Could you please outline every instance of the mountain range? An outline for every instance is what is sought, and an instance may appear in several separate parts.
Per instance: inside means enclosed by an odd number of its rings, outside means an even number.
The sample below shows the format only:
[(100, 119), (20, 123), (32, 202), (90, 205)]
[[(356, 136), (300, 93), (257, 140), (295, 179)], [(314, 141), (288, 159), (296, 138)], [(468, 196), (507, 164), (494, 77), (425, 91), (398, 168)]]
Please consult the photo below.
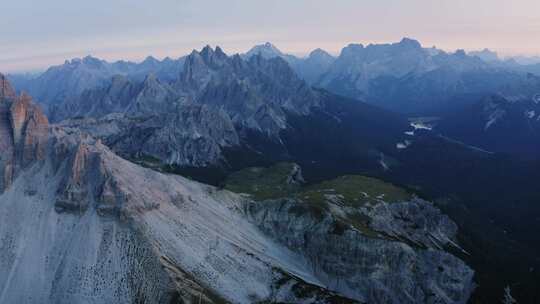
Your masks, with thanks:
[[(25, 280), (38, 287), (32, 297), (48, 297), (52, 303), (74, 303), (91, 294), (97, 300), (136, 302), (142, 298), (176, 302), (238, 303), (269, 302), (320, 303), (464, 303), (469, 299), (474, 303), (497, 302), (507, 280), (521, 280), (514, 293), (527, 299), (536, 299), (538, 236), (530, 231), (539, 228), (536, 183), (539, 177), (539, 110), (540, 77), (518, 65), (500, 61), (489, 51), (448, 53), (436, 48), (423, 48), (419, 42), (406, 38), (397, 43), (365, 46), (351, 43), (335, 58), (319, 48), (303, 58), (284, 53), (268, 42), (243, 54), (227, 55), (221, 48), (208, 46), (176, 60), (110, 63), (90, 57), (66, 62), (34, 78), (10, 76), (18, 92), (27, 91), (45, 108), (44, 114), (27, 93), (18, 95), (5, 77), (1, 77), (0, 116), (2, 188), (1, 200), (8, 206), (0, 214), (13, 228), (0, 229), (0, 236), (14, 241), (4, 251), (12, 258), (0, 270), (11, 274), (1, 286), (0, 300), (17, 301)], [(9, 220), (9, 214), (19, 214), (21, 225), (46, 227), (44, 234), (61, 229), (65, 232), (41, 250), (42, 256), (55, 256), (52, 265), (22, 253), (19, 240), (30, 239), (31, 248), (39, 248), (39, 239)], [(111, 284), (112, 277), (90, 276), (110, 261), (130, 257), (118, 264), (122, 285)], [(88, 230), (96, 231), (96, 239), (63, 247), (63, 239), (79, 239)], [(46, 264), (41, 277), (29, 280), (31, 269), (16, 268), (32, 260), (38, 268)], [(138, 268), (141, 257), (159, 271)], [(49, 177), (51, 187), (36, 187)], [(45, 285), (49, 281), (59, 282), (52, 289)], [(140, 286), (147, 279), (157, 285)], [(59, 279), (50, 279), (52, 267)], [(73, 254), (81, 263), (68, 259)], [(15, 203), (22, 196), (24, 204)]]
[(67, 61), (62, 65), (51, 67), (41, 74), (24, 77), (13, 77), (12, 80), (16, 88), (23, 90), (39, 99), (44, 105), (55, 104), (62, 102), (67, 98), (77, 96), (87, 89), (89, 89), (101, 86), (110, 81), (111, 77), (118, 75), (128, 75), (132, 78), (137, 79), (143, 79), (150, 73), (154, 73), (164, 79), (169, 79), (178, 73), (183, 64), (183, 57), (176, 60), (168, 58), (160, 61), (150, 56), (140, 63), (136, 63), (127, 61), (119, 61), (112, 63), (90, 56), (87, 56), (82, 59), (78, 58)]
[[(335, 58), (320, 49), (313, 51), (308, 57), (302, 58), (283, 53), (270, 43), (259, 45), (234, 60), (254, 64), (251, 58), (260, 57), (267, 60), (279, 58), (283, 59), (301, 80), (312, 86), (323, 88), (333, 93), (362, 101), (409, 116), (431, 116), (444, 117), (453, 114), (451, 121), (458, 121), (455, 113), (465, 113), (469, 107), (492, 95), (499, 95), (508, 100), (523, 100), (519, 104), (527, 104), (527, 100), (535, 102), (540, 94), (540, 76), (525, 71), (535, 67), (501, 62), (496, 54), (488, 50), (467, 53), (460, 51), (449, 53), (433, 48), (423, 48), (419, 42), (406, 38), (397, 43), (365, 46), (352, 44), (343, 49), (339, 57)], [(183, 77), (204, 77), (199, 75), (187, 75), (184, 62), (189, 59), (188, 68), (195, 68), (200, 62), (205, 65), (204, 60), (214, 60), (209, 71), (204, 71), (205, 77), (217, 77), (210, 72), (218, 66), (222, 50), (218, 48), (220, 53), (214, 59), (194, 60), (194, 54), (175, 60), (167, 59), (159, 61), (151, 57), (139, 64), (121, 61), (110, 63), (90, 57), (80, 60), (73, 60), (61, 66), (53, 67), (38, 77), (30, 80), (22, 81), (17, 77), (16, 86), (42, 101), (46, 110), (54, 120), (77, 116), (76, 113), (64, 114), (71, 105), (87, 115), (115, 112), (136, 111), (133, 104), (129, 110), (123, 108), (113, 109), (107, 108), (103, 103), (116, 103), (104, 100), (92, 110), (75, 104), (79, 103), (78, 99), (88, 99), (87, 104), (94, 104), (94, 99), (111, 98), (106, 96), (94, 96), (89, 94), (103, 94), (95, 91), (119, 88), (124, 80), (135, 86), (152, 86), (149, 82), (154, 81), (153, 90), (146, 98), (156, 98), (152, 94), (162, 94), (156, 99), (171, 99), (181, 103), (196, 101), (202, 103), (201, 88), (206, 86), (206, 79), (198, 79), (199, 83), (189, 84)], [(481, 146), (492, 152), (512, 153), (527, 158), (536, 155), (536, 147), (523, 143), (527, 141), (534, 142), (536, 131), (529, 131), (533, 126), (526, 130), (516, 129), (515, 133), (528, 134), (520, 147), (485, 145), (482, 133), (470, 129), (470, 135), (465, 142), (474, 146)], [(272, 109), (271, 130), (275, 133), (284, 128), (282, 114), (276, 109)], [(526, 114), (522, 117), (512, 116), (516, 121), (510, 124), (526, 126)], [(123, 98), (133, 100), (135, 92), (122, 92)], [(516, 104), (516, 111), (532, 113), (533, 108), (523, 109)], [(490, 137), (505, 138), (503, 134), (497, 134), (492, 128)], [(230, 98), (245, 98), (233, 95), (243, 91), (239, 86)], [(162, 102), (165, 107), (173, 104), (166, 100)], [(218, 147), (212, 143), (210, 150), (217, 151)], [(236, 125), (240, 118), (230, 117)], [(276, 71), (268, 78), (273, 78), (281, 72)], [(40, 87), (46, 88), (46, 94), (40, 92)], [(153, 105), (149, 105), (147, 110), (154, 111)], [(213, 157), (212, 163), (216, 163), (218, 157)], [(243, 125), (249, 122), (243, 117)], [(215, 117), (224, 115), (215, 112)], [(206, 94), (210, 95), (210, 85)], [(293, 106), (286, 110), (296, 110)], [(160, 111), (165, 110), (162, 105)]]
[[(58, 121), (71, 118), (93, 118), (92, 124), (75, 120), (71, 122), (102, 132), (108, 130), (109, 134), (102, 134), (113, 149), (117, 147), (132, 154), (149, 156), (170, 165), (198, 166), (205, 165), (215, 165), (224, 160), (223, 149), (250, 144), (242, 141), (251, 132), (270, 141), (279, 142), (279, 133), (286, 128), (286, 116), (291, 114), (306, 115), (311, 109), (324, 103), (326, 96), (312, 89), (296, 75), (282, 59), (265, 59), (260, 56), (243, 59), (237, 55), (229, 57), (219, 48), (206, 47), (199, 52), (195, 51), (186, 57), (183, 69), (171, 83), (163, 82), (151, 74), (141, 83), (117, 75), (108, 86), (86, 91), (77, 98), (69, 99), (51, 110), (52, 121)], [(110, 127), (95, 127), (95, 124), (102, 124)]]
[[(2, 170), (4, 178), (0, 194), (0, 237), (3, 241), (0, 252), (4, 258), (0, 264), (0, 303), (83, 303), (90, 301), (101, 303), (243, 303), (268, 302), (319, 303), (416, 303), (439, 299), (453, 303), (464, 303), (473, 289), (473, 270), (446, 248), (461, 250), (457, 243), (457, 225), (432, 204), (404, 190), (378, 180), (362, 178), (366, 193), (362, 201), (341, 195), (329, 196), (322, 202), (308, 198), (270, 198), (262, 201), (192, 181), (176, 175), (163, 174), (120, 158), (99, 140), (75, 128), (49, 124), (45, 116), (27, 95), (18, 96), (2, 75), (0, 93), (2, 145)], [(274, 186), (295, 187), (303, 182), (299, 166), (288, 166), (280, 178), (286, 182)], [(367, 185), (378, 185), (373, 190)], [(323, 245), (341, 244), (337, 247)]]
[[(344, 48), (337, 59), (320, 48), (303, 58), (284, 53), (270, 43), (257, 45), (241, 56), (245, 59), (258, 55), (266, 59), (279, 57), (286, 61), (299, 77), (316, 87), (321, 87), (338, 94), (356, 99), (360, 99), (397, 112), (416, 115), (437, 114), (452, 107), (455, 99), (465, 102), (474, 102), (470, 96), (497, 94), (514, 95), (521, 94), (515, 87), (532, 86), (528, 89), (535, 92), (531, 98), (537, 93), (537, 83), (530, 83), (527, 73), (538, 75), (538, 71), (535, 65), (523, 65), (511, 60), (501, 61), (497, 54), (488, 50), (466, 53), (460, 49), (453, 54), (434, 48), (425, 48), (416, 40), (405, 38), (401, 42), (390, 44), (372, 44), (365, 46), (358, 44), (352, 44)], [(53, 67), (37, 77), (12, 77), (16, 87), (26, 91), (46, 104), (60, 102), (66, 98), (79, 95), (82, 91), (104, 85), (115, 75), (123, 75), (141, 82), (150, 72), (165, 83), (174, 80), (182, 69), (185, 57), (175, 60), (167, 58), (162, 61), (149, 57), (139, 64), (122, 61), (110, 63), (89, 56), (85, 58), (67, 61), (64, 65)]]

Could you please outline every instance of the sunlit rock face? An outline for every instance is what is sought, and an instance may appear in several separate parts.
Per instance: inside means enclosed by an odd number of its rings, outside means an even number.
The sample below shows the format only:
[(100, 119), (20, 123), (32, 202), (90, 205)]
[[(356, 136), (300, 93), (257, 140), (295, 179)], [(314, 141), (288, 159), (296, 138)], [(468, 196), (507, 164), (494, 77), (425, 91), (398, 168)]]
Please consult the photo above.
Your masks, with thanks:
[(4, 76), (0, 74), (0, 183), (0, 192), (3, 192), (12, 182), (15, 175), (33, 161), (44, 157), (47, 137), (48, 120), (39, 107), (34, 104), (29, 96), (24, 94), (17, 96), (10, 84), (6, 80)]

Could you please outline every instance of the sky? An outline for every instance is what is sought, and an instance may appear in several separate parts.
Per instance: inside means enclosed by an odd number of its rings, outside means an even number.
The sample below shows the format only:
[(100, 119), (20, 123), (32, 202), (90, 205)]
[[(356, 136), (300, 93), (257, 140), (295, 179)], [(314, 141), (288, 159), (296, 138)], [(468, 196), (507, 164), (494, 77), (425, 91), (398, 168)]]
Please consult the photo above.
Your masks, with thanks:
[(540, 55), (540, 0), (303, 0), (223, 0), (217, 1), (195, 0), (45, 0), (0, 0), (0, 72), (14, 72), (40, 70), (68, 59), (90, 55), (109, 60), (124, 59), (138, 61), (150, 55), (160, 58), (168, 57), (176, 58), (207, 45), (219, 45), (228, 53), (244, 52), (254, 45), (269, 41), (288, 53), (301, 55), (319, 47), (337, 55), (348, 43), (376, 43), (397, 42), (404, 36), (417, 39), (426, 47), (436, 46), (449, 51), (458, 49), (475, 50), (489, 48), (503, 55)]

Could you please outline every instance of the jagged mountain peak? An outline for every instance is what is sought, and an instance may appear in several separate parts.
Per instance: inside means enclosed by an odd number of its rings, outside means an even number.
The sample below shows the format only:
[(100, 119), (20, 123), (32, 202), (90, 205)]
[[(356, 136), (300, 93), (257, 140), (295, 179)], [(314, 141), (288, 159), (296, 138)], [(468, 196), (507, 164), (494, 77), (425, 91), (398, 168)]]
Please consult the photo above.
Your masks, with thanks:
[(86, 55), (82, 60), (83, 63), (90, 64), (98, 64), (105, 63), (107, 62), (91, 55)]
[(104, 60), (98, 58), (91, 55), (88, 55), (82, 58), (74, 58), (70, 60), (65, 61), (64, 65), (51, 67), (50, 69), (55, 69), (57, 70), (66, 68), (68, 69), (77, 68), (96, 69), (94, 70), (107, 69), (108, 62)]
[(398, 42), (389, 44), (370, 44), (366, 46), (362, 44), (356, 44), (354, 43), (350, 44), (343, 49), (341, 53), (342, 56), (364, 54), (368, 52), (379, 54), (391, 52), (398, 54), (405, 51), (415, 51), (422, 52), (423, 49), (419, 41), (409, 38), (404, 38)]
[(423, 49), (418, 41), (404, 37), (400, 42), (383, 44), (370, 44), (366, 47), (361, 44), (350, 44), (342, 50), (340, 55), (333, 63), (326, 74), (319, 79), (317, 85), (327, 88), (335, 88), (334, 92), (344, 95), (362, 99), (366, 98), (370, 93), (372, 80), (382, 76), (386, 76), (394, 78), (398, 78), (413, 74), (422, 73), (433, 69), (433, 65), (431, 57), (427, 51)]
[(91, 56), (87, 56), (82, 59), (78, 58), (66, 61), (63, 65), (52, 66), (39, 76), (32, 79), (18, 82), (17, 89), (27, 91), (45, 105), (46, 111), (65, 101), (76, 97), (80, 95), (86, 90), (98, 88), (107, 86), (114, 75), (125, 75), (140, 82), (150, 73), (155, 73), (158, 78), (168, 82), (177, 79), (178, 75), (182, 69), (184, 62), (184, 57), (174, 60), (165, 60), (161, 61), (151, 56), (147, 57), (144, 61), (137, 63), (129, 61), (118, 61), (110, 63), (106, 61)]
[(201, 56), (205, 57), (203, 58), (208, 58), (214, 55), (214, 50), (210, 45), (206, 45), (200, 52)]
[(318, 48), (310, 52), (308, 56), (300, 60), (295, 64), (291, 65), (297, 73), (306, 81), (310, 84), (314, 83), (325, 73), (326, 73), (331, 64), (337, 59), (331, 55), (323, 49)]
[(411, 38), (405, 37), (398, 43), (398, 45), (412, 48), (421, 49), (422, 47), (419, 41)]
[(284, 55), (278, 48), (271, 43), (270, 42), (266, 42), (266, 43), (258, 45), (255, 46), (246, 53), (246, 56), (250, 57), (256, 55), (260, 55), (264, 57), (265, 58), (280, 57)]
[(216, 45), (215, 52), (216, 54), (221, 57), (226, 56), (227, 56), (225, 52), (223, 51), (221, 47), (217, 46)]
[[(280, 81), (284, 76), (291, 79), (296, 78), (295, 82), (299, 80), (287, 61), (280, 56), (267, 58), (261, 54), (257, 54), (247, 57), (243, 57), (237, 54), (229, 57), (218, 47), (214, 50), (208, 46), (199, 52), (197, 51), (192, 52), (186, 59), (180, 81), (185, 85), (189, 83), (198, 87), (206, 85), (212, 78), (216, 81), (221, 80), (225, 81), (236, 77), (256, 79), (260, 73), (267, 76), (266, 80), (271, 82)], [(263, 79), (257, 79), (258, 82)]]
[(365, 46), (361, 43), (351, 43), (347, 45), (344, 49), (346, 49), (361, 50), (365, 48)]
[(143, 68), (150, 69), (157, 66), (161, 63), (159, 60), (152, 56), (147, 56), (140, 64)]
[(197, 53), (205, 59), (205, 61), (210, 61), (215, 58), (223, 59), (223, 58), (227, 57), (226, 53), (223, 51), (221, 47), (217, 46), (213, 49), (210, 45), (206, 45), (201, 51), (196, 51), (195, 49), (193, 53), (192, 51), (192, 55)]
[(307, 58), (312, 57), (321, 57), (326, 58), (330, 57), (333, 58), (333, 56), (331, 55), (326, 51), (320, 48), (318, 48), (310, 52), (310, 53)]
[(349, 57), (353, 56), (357, 53), (364, 50), (365, 48), (363, 44), (352, 43), (350, 44), (349, 44), (345, 47), (342, 50), (339, 57), (343, 58), (344, 57)]
[[(476, 57), (481, 59), (482, 60), (487, 63), (496, 63), (500, 61), (500, 59), (497, 52), (491, 51), (490, 49), (486, 48), (480, 51), (472, 51), (467, 53), (468, 56)], [(518, 64), (517, 63), (509, 61), (505, 63), (510, 65), (514, 64)]]
[(190, 69), (194, 66), (198, 66), (203, 65), (208, 66), (212, 68), (218, 68), (221, 66), (223, 66), (225, 61), (228, 60), (228, 57), (218, 45), (214, 50), (209, 44), (200, 51), (195, 50), (189, 55), (186, 58), (184, 68), (184, 72), (186, 69)]
[[(0, 97), (0, 194), (8, 188), (19, 173), (24, 168), (33, 161), (42, 158), (45, 152), (45, 144), (48, 126), (48, 121), (46, 117), (38, 106), (34, 104), (30, 96), (24, 93), (18, 96), (9, 92)], [(9, 87), (9, 83), (4, 80), (2, 86)]]
[[(57, 122), (71, 118), (80, 118), (99, 119), (98, 123), (107, 126), (87, 128), (92, 132), (115, 143), (115, 149), (125, 151), (141, 150), (154, 157), (169, 164), (191, 164), (215, 163), (221, 160), (223, 148), (239, 145), (240, 129), (263, 134), (274, 139), (278, 138), (280, 130), (286, 129), (287, 113), (305, 115), (323, 103), (322, 97), (303, 80), (299, 78), (285, 60), (279, 57), (266, 59), (259, 55), (244, 59), (239, 55), (227, 56), (221, 49), (208, 47), (188, 55), (176, 82), (170, 83), (163, 81), (150, 74), (140, 83), (122, 76), (115, 77), (110, 85), (86, 91), (78, 98), (73, 98), (53, 111), (53, 120)], [(207, 105), (209, 109), (201, 112), (212, 119), (195, 119), (199, 115), (187, 110), (189, 104)], [(183, 118), (181, 122), (168, 124), (173, 113)], [(125, 117), (138, 117), (145, 122), (139, 124), (137, 120), (131, 121)], [(188, 133), (190, 129), (199, 137), (193, 138)], [(115, 114), (101, 120), (101, 118), (110, 114)], [(149, 115), (158, 118), (148, 120)], [(171, 140), (172, 134), (180, 133)], [(182, 129), (176, 130), (182, 124)]]
[(160, 61), (154, 57), (150, 55), (148, 56), (147, 56), (143, 62), (144, 64), (144, 62), (149, 63), (156, 63)]

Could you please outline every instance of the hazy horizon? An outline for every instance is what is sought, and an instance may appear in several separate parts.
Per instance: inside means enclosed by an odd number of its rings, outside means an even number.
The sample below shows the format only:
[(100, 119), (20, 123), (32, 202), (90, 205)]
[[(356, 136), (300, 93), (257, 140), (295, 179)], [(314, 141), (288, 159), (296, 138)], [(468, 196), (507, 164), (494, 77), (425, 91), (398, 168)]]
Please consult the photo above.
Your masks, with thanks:
[(0, 36), (0, 71), (7, 73), (42, 70), (49, 66), (63, 63), (67, 59), (90, 55), (110, 61), (123, 60), (139, 61), (150, 55), (159, 58), (169, 57), (176, 58), (207, 45), (220, 46), (228, 53), (245, 52), (254, 45), (269, 41), (285, 52), (297, 55), (306, 54), (318, 47), (336, 55), (348, 43), (392, 43), (407, 37), (419, 40), (424, 47), (435, 46), (446, 51), (491, 49), (503, 57), (520, 55), (529, 56), (540, 55), (540, 47), (534, 38), (540, 36), (540, 18), (532, 13), (540, 10), (540, 1), (525, 0), (515, 3), (499, 0), (454, 1), (444, 0), (435, 2), (422, 0), (401, 1), (389, 0), (384, 2), (345, 0), (330, 4), (321, 0), (274, 1), (270, 3), (241, 0), (231, 0), (226, 2), (183, 0), (164, 0), (152, 2), (120, 0), (112, 2), (101, 0), (73, 5), (69, 0), (60, 0), (36, 3), (31, 0), (22, 0), (2, 5), (7, 14), (0, 19), (0, 28), (5, 30)]

